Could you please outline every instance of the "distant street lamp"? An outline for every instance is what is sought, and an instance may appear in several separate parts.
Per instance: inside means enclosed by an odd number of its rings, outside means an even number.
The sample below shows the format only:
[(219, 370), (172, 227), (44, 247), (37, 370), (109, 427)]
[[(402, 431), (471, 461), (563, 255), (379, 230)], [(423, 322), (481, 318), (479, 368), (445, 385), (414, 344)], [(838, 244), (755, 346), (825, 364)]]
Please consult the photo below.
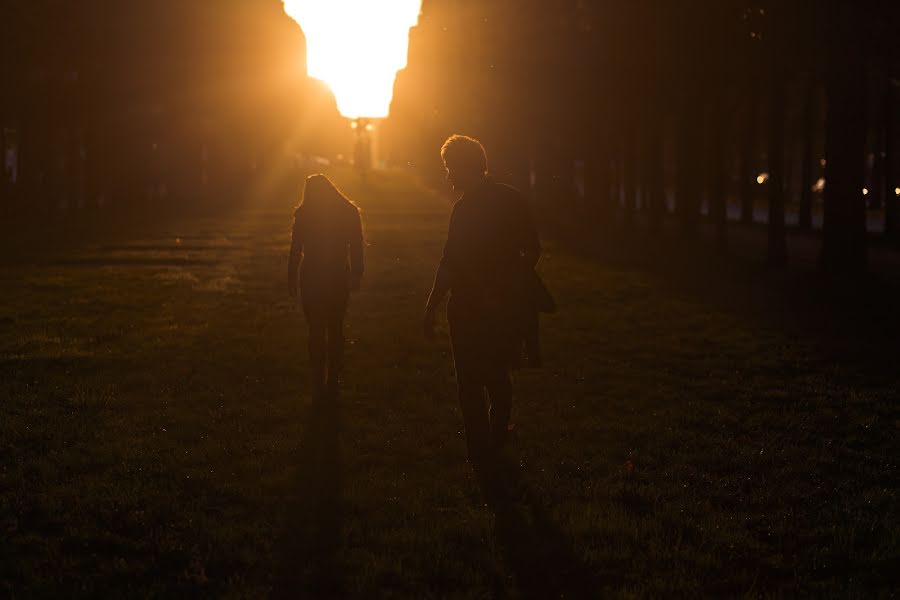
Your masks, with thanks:
[(351, 121), (351, 128), (356, 133), (356, 137), (354, 149), (354, 164), (361, 177), (364, 181), (371, 166), (371, 133), (376, 128), (369, 118), (359, 117)]

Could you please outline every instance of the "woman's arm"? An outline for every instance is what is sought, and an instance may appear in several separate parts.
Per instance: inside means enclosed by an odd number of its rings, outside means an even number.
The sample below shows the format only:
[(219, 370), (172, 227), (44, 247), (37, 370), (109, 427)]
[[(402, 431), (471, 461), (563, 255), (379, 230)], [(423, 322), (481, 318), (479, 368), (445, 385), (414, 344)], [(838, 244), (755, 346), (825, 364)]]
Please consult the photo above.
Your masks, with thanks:
[(364, 272), (364, 241), (362, 231), (361, 218), (358, 210), (356, 210), (351, 223), (352, 229), (349, 244), (350, 262), (351, 272), (350, 270), (351, 279), (350, 281), (351, 289), (358, 289)]

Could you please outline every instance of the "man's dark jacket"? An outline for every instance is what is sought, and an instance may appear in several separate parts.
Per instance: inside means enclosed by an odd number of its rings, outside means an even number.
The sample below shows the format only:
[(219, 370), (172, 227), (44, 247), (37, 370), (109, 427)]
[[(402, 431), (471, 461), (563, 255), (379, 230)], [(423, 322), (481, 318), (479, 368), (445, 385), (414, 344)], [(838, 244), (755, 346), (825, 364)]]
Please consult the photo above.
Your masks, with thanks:
[(503, 336), (503, 340), (495, 340), (498, 351), (507, 351), (512, 365), (521, 365), (524, 353), (527, 366), (540, 366), (540, 356), (537, 331), (539, 313), (553, 310), (553, 301), (534, 269), (541, 250), (538, 235), (528, 205), (516, 189), (487, 178), (481, 186), (466, 192), (454, 206), (441, 264), (450, 272), (451, 305), (450, 318), (467, 322), (467, 329), (480, 327), (492, 337)]

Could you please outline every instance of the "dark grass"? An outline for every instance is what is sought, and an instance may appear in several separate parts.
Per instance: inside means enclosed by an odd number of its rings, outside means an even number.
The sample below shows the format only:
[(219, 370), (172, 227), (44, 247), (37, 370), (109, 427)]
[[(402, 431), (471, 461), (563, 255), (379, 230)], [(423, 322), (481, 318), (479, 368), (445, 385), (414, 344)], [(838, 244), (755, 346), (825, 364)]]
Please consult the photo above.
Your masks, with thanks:
[(337, 172), (347, 191), (362, 206), (368, 244), (366, 284), (350, 305), (345, 386), (334, 405), (314, 406), (305, 383), (306, 355), (303, 316), (286, 295), (285, 276), (291, 202), (249, 204), (224, 216), (144, 219), (43, 251), (39, 258), (6, 259), (0, 274), (0, 596), (465, 597), (569, 597), (691, 595), (757, 596), (761, 595), (890, 596), (892, 574), (898, 565), (897, 480), (898, 391), (896, 341), (851, 303), (815, 301), (819, 283), (723, 261), (696, 261), (664, 244), (642, 253), (610, 241), (588, 249), (550, 242), (540, 268), (561, 307), (543, 321), (546, 368), (516, 375), (515, 426), (507, 459), (509, 489), (497, 498), (483, 492), (467, 466), (446, 339), (433, 346), (421, 339), (420, 316), (445, 231), (450, 203), (398, 176), (379, 176), (367, 189)]

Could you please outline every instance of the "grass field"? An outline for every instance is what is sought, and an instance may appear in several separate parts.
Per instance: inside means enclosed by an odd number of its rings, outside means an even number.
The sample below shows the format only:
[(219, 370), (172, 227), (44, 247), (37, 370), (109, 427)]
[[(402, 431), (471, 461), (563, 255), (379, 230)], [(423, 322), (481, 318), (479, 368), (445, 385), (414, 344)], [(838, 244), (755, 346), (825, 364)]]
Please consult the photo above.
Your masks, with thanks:
[(548, 241), (540, 269), (561, 308), (542, 322), (546, 368), (516, 374), (515, 428), (509, 453), (520, 478), (514, 502), (500, 510), (486, 505), (467, 465), (446, 336), (436, 345), (421, 339), (421, 313), (445, 232), (450, 202), (399, 176), (381, 176), (365, 188), (340, 171), (335, 177), (362, 208), (368, 245), (366, 280), (349, 307), (346, 382), (334, 410), (313, 410), (306, 380), (305, 324), (284, 283), (292, 199), (237, 209), (227, 215), (144, 221), (55, 250), (36, 260), (6, 255), (0, 270), (0, 597), (472, 597), (794, 596), (889, 597), (898, 559), (897, 461), (899, 424), (896, 344), (882, 343), (880, 362), (854, 350), (868, 338), (830, 323), (832, 312), (804, 313), (754, 283), (768, 276), (696, 277), (694, 285), (675, 285), (673, 272)]

